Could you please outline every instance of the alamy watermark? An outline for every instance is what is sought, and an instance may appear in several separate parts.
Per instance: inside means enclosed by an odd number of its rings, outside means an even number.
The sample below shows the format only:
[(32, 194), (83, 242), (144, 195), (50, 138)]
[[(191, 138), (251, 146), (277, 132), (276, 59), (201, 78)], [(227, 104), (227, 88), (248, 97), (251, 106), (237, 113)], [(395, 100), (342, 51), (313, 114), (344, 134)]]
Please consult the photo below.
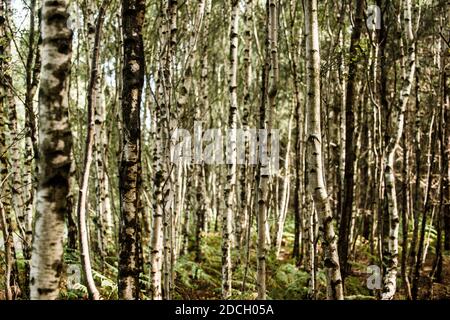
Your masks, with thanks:
[(79, 265), (77, 264), (69, 264), (67, 270), (67, 288), (70, 290), (75, 290), (81, 282), (81, 269)]
[(257, 129), (253, 128), (243, 129), (225, 129), (215, 128), (203, 130), (202, 121), (196, 121), (194, 124), (193, 136), (188, 130), (178, 128), (173, 131), (171, 137), (172, 144), (170, 152), (170, 159), (173, 164), (201, 164), (218, 165), (225, 164), (248, 165), (255, 165), (260, 164), (264, 174), (272, 175), (277, 173), (279, 168), (279, 160), (280, 138), (279, 129)]
[(377, 30), (381, 29), (381, 10), (379, 6), (375, 5), (368, 5), (366, 13), (367, 17), (366, 22), (367, 28), (372, 31), (376, 29)]
[(371, 290), (380, 290), (382, 286), (382, 279), (381, 268), (377, 265), (369, 265), (366, 272), (370, 275), (367, 279), (366, 282), (367, 288)]

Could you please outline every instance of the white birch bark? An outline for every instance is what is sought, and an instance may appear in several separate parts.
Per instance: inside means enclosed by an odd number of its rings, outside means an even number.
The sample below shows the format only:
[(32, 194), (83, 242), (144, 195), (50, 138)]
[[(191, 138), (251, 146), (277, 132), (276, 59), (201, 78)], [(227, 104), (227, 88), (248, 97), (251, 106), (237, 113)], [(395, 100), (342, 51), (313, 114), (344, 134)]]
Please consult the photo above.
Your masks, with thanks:
[(231, 296), (232, 263), (231, 259), (232, 237), (232, 225), (234, 217), (236, 216), (234, 203), (235, 201), (236, 179), (236, 164), (237, 160), (236, 145), (237, 113), (237, 77), (238, 55), (238, 37), (239, 15), (239, 2), (236, 0), (231, 0), (231, 20), (230, 43), (230, 62), (229, 85), (230, 98), (229, 119), (229, 131), (230, 139), (228, 147), (230, 148), (229, 153), (231, 164), (228, 165), (227, 183), (225, 188), (226, 210), (223, 215), (222, 262), (222, 296), (225, 300)]
[(397, 285), (398, 249), (399, 217), (396, 191), (395, 186), (395, 177), (394, 168), (396, 151), (403, 133), (405, 119), (405, 113), (410, 94), (415, 73), (416, 64), (415, 57), (415, 48), (412, 24), (411, 5), (411, 0), (406, 0), (405, 4), (404, 19), (404, 24), (407, 42), (409, 46), (408, 51), (408, 59), (407, 68), (400, 93), (398, 104), (399, 108), (396, 121), (396, 131), (386, 147), (386, 155), (387, 159), (384, 171), (385, 185), (388, 205), (389, 223), (389, 235), (387, 255), (385, 258), (387, 262), (386, 272), (383, 281), (383, 290), (381, 298), (384, 300), (389, 300), (393, 298), (396, 291)]
[(42, 24), (41, 28), (42, 40), (41, 58), (42, 56), (41, 83), (39, 93), (39, 165), (36, 212), (36, 220), (31, 262), (30, 283), (30, 293), (31, 299), (57, 299), (59, 292), (59, 283), (63, 268), (63, 248), (64, 224), (66, 213), (66, 198), (68, 194), (70, 163), (71, 165), (70, 153), (72, 145), (72, 139), (68, 116), (68, 100), (67, 89), (68, 79), (71, 63), (72, 32), (67, 25), (68, 15), (67, 7), (69, 1), (64, 0), (58, 1), (44, 1), (42, 8)]
[(307, 97), (307, 119), (306, 123), (307, 127), (307, 165), (308, 187), (314, 201), (314, 205), (322, 225), (323, 235), (322, 245), (324, 250), (324, 264), (327, 271), (327, 299), (343, 300), (343, 292), (339, 260), (337, 249), (337, 240), (335, 234), (333, 221), (334, 221), (328, 196), (324, 181), (325, 179), (323, 170), (322, 149), (321, 119), (320, 92), (320, 63), (319, 42), (317, 10), (317, 0), (305, 0), (305, 26), (307, 62)]

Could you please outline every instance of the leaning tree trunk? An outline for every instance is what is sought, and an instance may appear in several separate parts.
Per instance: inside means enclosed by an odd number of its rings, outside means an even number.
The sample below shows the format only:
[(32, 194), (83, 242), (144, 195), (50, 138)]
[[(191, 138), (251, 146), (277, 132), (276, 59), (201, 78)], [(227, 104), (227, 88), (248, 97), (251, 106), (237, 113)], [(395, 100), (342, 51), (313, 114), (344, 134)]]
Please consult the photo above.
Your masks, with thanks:
[(104, 0), (99, 10), (95, 30), (95, 37), (92, 56), (91, 71), (88, 88), (87, 97), (88, 104), (87, 108), (88, 114), (88, 127), (86, 137), (85, 150), (82, 179), (80, 185), (77, 210), (80, 246), (80, 254), (82, 267), (90, 298), (98, 300), (100, 296), (95, 284), (92, 274), (92, 270), (89, 249), (88, 236), (86, 222), (86, 211), (88, 204), (88, 192), (90, 169), (93, 158), (93, 153), (95, 126), (95, 110), (100, 106), (96, 105), (98, 100), (97, 97), (100, 93), (99, 65), (99, 61), (100, 53), (99, 49), (101, 37), (102, 27), (105, 11), (109, 0)]
[(69, 124), (67, 84), (71, 65), (72, 37), (72, 31), (67, 27), (68, 15), (67, 7), (69, 1), (44, 1), (42, 8), (42, 57), (41, 82), (39, 94), (39, 164), (36, 211), (36, 221), (31, 261), (30, 284), (30, 299), (57, 299), (59, 292), (59, 283), (63, 265), (63, 249), (64, 223), (66, 216), (66, 198), (68, 194), (70, 164), (71, 164), (70, 154), (72, 145), (72, 137)]
[(326, 269), (327, 279), (327, 298), (343, 300), (343, 291), (336, 239), (333, 222), (333, 216), (326, 188), (324, 182), (323, 164), (322, 157), (322, 146), (320, 102), (320, 65), (319, 42), (317, 10), (317, 0), (305, 0), (305, 26), (307, 61), (307, 90), (308, 94), (307, 107), (307, 142), (306, 146), (308, 186), (309, 190), (313, 197), (315, 207), (321, 221), (323, 233), (324, 264)]
[(384, 257), (387, 266), (385, 275), (383, 281), (384, 284), (381, 299), (388, 300), (392, 299), (396, 291), (398, 259), (398, 242), (399, 220), (394, 170), (395, 154), (403, 133), (405, 113), (415, 73), (415, 48), (411, 16), (411, 0), (407, 0), (405, 14), (404, 23), (406, 30), (406, 35), (408, 47), (408, 58), (407, 69), (403, 81), (398, 103), (399, 108), (397, 118), (396, 132), (387, 144), (385, 153), (387, 158), (384, 173), (386, 193), (387, 209), (387, 213), (389, 217), (389, 226), (388, 249)]
[(119, 186), (121, 219), (119, 234), (119, 241), (120, 247), (119, 254), (118, 293), (120, 299), (139, 299), (139, 275), (138, 224), (139, 195), (141, 168), (140, 121), (140, 114), (141, 96), (144, 80), (144, 53), (142, 33), (142, 28), (144, 23), (145, 5), (145, 0), (122, 0), (122, 17), (124, 45), (124, 55), (122, 101), (123, 137), (122, 153), (119, 172), (120, 182)]

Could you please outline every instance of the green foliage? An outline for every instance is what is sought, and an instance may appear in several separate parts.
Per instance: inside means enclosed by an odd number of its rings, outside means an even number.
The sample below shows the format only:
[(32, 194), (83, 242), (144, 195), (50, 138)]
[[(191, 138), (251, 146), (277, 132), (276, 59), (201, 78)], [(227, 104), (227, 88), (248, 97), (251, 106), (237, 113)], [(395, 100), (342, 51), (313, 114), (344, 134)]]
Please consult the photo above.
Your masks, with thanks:
[(100, 273), (95, 270), (92, 271), (92, 272), (94, 280), (98, 283), (99, 283), (99, 288), (98, 288), (100, 292), (102, 297), (106, 299), (117, 299), (117, 285), (115, 280), (111, 279)]
[(203, 282), (209, 285), (214, 286), (220, 286), (220, 276), (217, 280), (217, 273), (214, 269), (206, 267), (207, 268), (202, 268), (202, 265), (193, 261), (190, 261), (184, 257), (180, 259), (180, 260), (175, 269), (179, 278), (180, 283), (185, 286), (191, 288), (195, 288), (195, 282)]
[(345, 280), (346, 297), (347, 296), (370, 296), (370, 292), (366, 285), (366, 277), (348, 276)]
[(65, 300), (74, 300), (85, 299), (87, 296), (87, 288), (81, 284), (77, 284), (74, 288), (73, 290), (61, 290), (60, 293), (60, 299)]
[(308, 282), (310, 275), (303, 271), (298, 269), (295, 265), (291, 264), (283, 264), (276, 270), (271, 280), (270, 278), (268, 283), (271, 288), (269, 292), (269, 296), (273, 299), (306, 299), (308, 294)]

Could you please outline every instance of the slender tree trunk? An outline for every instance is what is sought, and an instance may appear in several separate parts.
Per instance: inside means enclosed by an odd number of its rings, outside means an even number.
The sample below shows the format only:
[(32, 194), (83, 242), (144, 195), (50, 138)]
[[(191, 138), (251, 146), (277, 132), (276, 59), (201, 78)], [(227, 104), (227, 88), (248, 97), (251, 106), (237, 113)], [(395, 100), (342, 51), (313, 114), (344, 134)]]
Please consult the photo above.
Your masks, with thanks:
[(245, 137), (244, 148), (244, 165), (242, 165), (240, 172), (240, 206), (239, 221), (237, 221), (237, 240), (235, 245), (237, 249), (241, 248), (243, 243), (248, 243), (249, 240), (246, 235), (249, 221), (250, 201), (251, 196), (250, 191), (251, 185), (250, 187), (249, 177), (251, 177), (254, 172), (249, 165), (249, 160), (250, 156), (248, 151), (249, 143), (247, 137), (249, 133), (249, 124), (251, 120), (250, 116), (251, 112), (251, 104), (252, 72), (252, 62), (251, 58), (252, 54), (252, 43), (251, 28), (252, 20), (253, 0), (247, 0), (245, 6), (244, 25), (243, 73), (244, 74), (243, 81), (243, 112), (242, 123), (243, 133)]
[[(197, 19), (196, 25), (198, 29), (194, 29), (192, 37), (195, 39), (195, 33), (199, 31), (202, 19), (203, 21), (203, 26), (202, 30), (203, 40), (201, 44), (200, 71), (200, 88), (199, 107), (196, 107), (195, 112), (195, 121), (200, 122), (202, 119), (202, 113), (209, 109), (209, 102), (208, 71), (209, 67), (208, 52), (208, 47), (209, 19), (211, 8), (211, 0), (199, 0)], [(197, 206), (196, 215), (197, 213), (197, 220), (195, 234), (195, 241), (196, 261), (201, 261), (203, 258), (201, 247), (203, 237), (206, 230), (206, 222), (210, 205), (210, 201), (206, 190), (205, 171), (202, 164), (195, 164), (194, 174), (197, 180), (196, 194)]]
[[(409, 300), (411, 298), (411, 291), (409, 279), (407, 271), (408, 245), (408, 228), (410, 208), (410, 193), (409, 156), (409, 148), (408, 144), (409, 140), (408, 130), (405, 130), (404, 138), (403, 165), (403, 177), (404, 181), (403, 186), (402, 207), (401, 211), (402, 227), (402, 245), (401, 268), (401, 276), (404, 283), (404, 287)], [(408, 114), (406, 115), (405, 124), (406, 128), (408, 128)]]
[(345, 154), (343, 199), (340, 217), (338, 247), (343, 280), (349, 268), (347, 263), (349, 253), (348, 247), (351, 240), (349, 236), (350, 230), (350, 225), (352, 220), (354, 179), (355, 148), (353, 140), (355, 132), (355, 121), (354, 110), (357, 100), (357, 92), (356, 87), (357, 83), (358, 67), (360, 51), (360, 45), (359, 45), (363, 24), (364, 0), (356, 0), (356, 11), (354, 17), (354, 26), (352, 30), (350, 49), (349, 54), (351, 58), (349, 63), (348, 76), (348, 82), (346, 87), (345, 110)]
[(76, 251), (79, 237), (78, 236), (77, 220), (75, 216), (76, 212), (75, 211), (76, 206), (75, 199), (76, 199), (75, 188), (79, 186), (76, 180), (76, 166), (75, 161), (73, 155), (73, 151), (72, 149), (71, 158), (72, 159), (71, 163), (69, 175), (69, 193), (67, 197), (66, 212), (67, 210), (67, 243), (68, 251), (71, 251), (73, 253)]
[(309, 193), (306, 197), (306, 203), (304, 207), (304, 236), (303, 241), (305, 245), (305, 261), (304, 259), (305, 271), (309, 274), (308, 281), (308, 298), (314, 300), (316, 296), (315, 287), (316, 289), (316, 273), (315, 275), (316, 268), (315, 263), (316, 259), (314, 230), (313, 229), (313, 219), (314, 211), (311, 205), (310, 197)]
[(280, 253), (285, 222), (287, 214), (289, 204), (290, 192), (290, 171), (289, 164), (290, 154), (291, 140), (291, 136), (293, 117), (295, 110), (293, 110), (290, 117), (288, 127), (288, 137), (285, 156), (284, 169), (283, 187), (279, 212), (279, 216), (276, 223), (276, 235), (274, 240), (275, 248), (275, 253), (278, 258)]
[[(411, 291), (413, 300), (416, 300), (418, 296), (419, 284), (419, 279), (423, 261), (422, 257), (424, 252), (424, 246), (426, 226), (428, 213), (431, 211), (432, 204), (432, 200), (430, 200), (432, 184), (432, 175), (434, 167), (435, 145), (436, 138), (435, 136), (434, 123), (435, 113), (433, 109), (432, 113), (428, 135), (427, 168), (427, 172), (424, 204), (424, 208), (422, 209), (421, 224), (421, 228), (419, 238), (417, 254), (415, 261), (413, 276), (412, 281), (412, 289)], [(433, 220), (431, 217), (431, 224)]]
[(17, 138), (14, 134), (15, 131), (8, 115), (15, 112), (15, 107), (14, 98), (12, 95), (13, 86), (11, 74), (11, 65), (9, 62), (11, 58), (10, 36), (8, 30), (8, 25), (7, 16), (11, 14), (9, 1), (1, 0), (0, 3), (0, 203), (2, 214), (1, 220), (3, 235), (5, 258), (5, 295), (7, 300), (13, 300), (15, 295), (14, 293), (16, 284), (14, 279), (18, 276), (17, 269), (16, 254), (14, 236), (16, 230), (14, 217), (13, 213), (15, 208), (14, 185), (10, 183), (10, 178), (13, 182), (15, 177), (14, 170), (19, 169), (11, 167), (8, 160), (9, 156), (14, 152), (13, 148), (17, 143)]
[(305, 0), (305, 33), (307, 37), (307, 86), (308, 95), (307, 106), (307, 148), (306, 152), (307, 156), (307, 171), (308, 187), (314, 201), (314, 205), (322, 225), (323, 235), (324, 262), (327, 275), (327, 299), (343, 300), (343, 291), (336, 237), (333, 222), (333, 216), (329, 200), (325, 186), (325, 179), (323, 171), (321, 123), (320, 122), (321, 115), (320, 94), (320, 62), (318, 25), (317, 10), (317, 0)]
[(91, 71), (87, 93), (87, 107), (88, 117), (87, 121), (88, 127), (86, 137), (84, 161), (83, 166), (83, 170), (78, 199), (77, 212), (79, 232), (80, 249), (80, 253), (83, 271), (89, 293), (90, 299), (98, 300), (100, 297), (93, 278), (89, 249), (88, 236), (86, 222), (87, 218), (86, 211), (88, 204), (88, 192), (90, 169), (93, 158), (93, 149), (95, 142), (95, 114), (96, 110), (99, 106), (97, 104), (98, 100), (97, 98), (100, 93), (100, 79), (99, 75), (100, 43), (104, 16), (109, 0), (104, 0), (99, 10), (95, 27), (95, 31), (92, 58), (91, 67)]
[[(160, 171), (156, 171), (154, 181), (155, 188), (154, 191), (154, 196), (153, 221), (152, 228), (151, 251), (151, 295), (153, 300), (161, 300), (162, 298), (161, 278), (162, 256), (162, 215), (162, 192), (161, 188), (162, 182), (162, 174)], [(158, 163), (161, 158), (156, 158), (154, 163)], [(154, 154), (156, 155), (158, 151), (154, 149)]]
[(235, 199), (236, 185), (236, 171), (237, 165), (236, 140), (237, 118), (237, 80), (238, 58), (238, 36), (239, 14), (239, 2), (236, 0), (231, 0), (231, 20), (230, 43), (230, 60), (229, 87), (230, 97), (229, 120), (228, 122), (230, 139), (228, 144), (230, 155), (228, 162), (228, 168), (227, 183), (225, 189), (226, 207), (226, 211), (223, 216), (222, 260), (222, 296), (225, 300), (231, 296), (232, 263), (231, 259), (232, 227), (233, 220), (236, 215), (234, 203)]
[[(267, 250), (266, 245), (266, 228), (269, 203), (269, 163), (261, 163), (261, 159), (258, 165), (258, 203), (257, 208), (258, 212), (257, 217), (258, 234), (257, 249), (257, 299), (262, 300), (266, 300), (266, 254)], [(261, 99), (259, 113), (259, 129), (270, 130), (269, 125), (268, 112), (267, 107), (268, 103), (267, 99), (268, 95), (269, 80), (269, 76), (271, 64), (270, 53), (271, 36), (269, 0), (266, 0), (266, 30), (265, 53), (264, 64), (262, 68), (262, 72)], [(261, 148), (262, 144), (267, 143), (267, 133), (266, 140), (262, 139), (261, 134), (259, 137), (259, 147)]]
[(163, 189), (163, 273), (163, 298), (167, 300), (170, 299), (173, 283), (172, 275), (173, 261), (174, 254), (172, 245), (173, 233), (173, 221), (175, 185), (174, 176), (174, 164), (170, 162), (170, 152), (174, 143), (170, 136), (177, 127), (179, 110), (177, 109), (176, 100), (175, 80), (176, 70), (176, 57), (175, 53), (176, 49), (178, 28), (177, 22), (178, 12), (178, 4), (177, 0), (168, 0), (166, 12), (166, 29), (167, 35), (164, 53), (165, 57), (163, 65), (164, 73), (164, 79), (163, 88), (165, 91), (164, 99), (165, 107), (164, 111), (167, 125), (167, 139), (165, 142), (165, 149), (163, 149), (164, 163), (166, 167)]
[(414, 190), (414, 195), (412, 209), (413, 207), (413, 231), (409, 255), (409, 259), (408, 264), (410, 268), (410, 272), (409, 276), (412, 283), (413, 279), (413, 272), (416, 261), (417, 253), (417, 245), (419, 234), (419, 213), (421, 209), (421, 199), (420, 195), (422, 188), (421, 189), (422, 155), (422, 132), (421, 128), (422, 124), (422, 117), (420, 107), (419, 84), (419, 78), (416, 73), (415, 79), (416, 85), (415, 84), (416, 89), (415, 106), (415, 136), (413, 141), (415, 145), (415, 174), (416, 176)]
[(398, 241), (399, 219), (395, 181), (394, 167), (396, 152), (403, 133), (405, 112), (415, 73), (415, 46), (412, 26), (411, 7), (411, 0), (406, 0), (405, 20), (404, 22), (408, 47), (408, 66), (403, 81), (398, 104), (399, 109), (396, 121), (396, 130), (391, 138), (388, 140), (385, 152), (387, 160), (384, 170), (385, 186), (386, 190), (387, 212), (389, 219), (389, 233), (388, 248), (385, 259), (387, 266), (383, 281), (384, 285), (382, 293), (382, 300), (388, 300), (392, 299), (396, 291), (397, 272), (398, 262)]
[[(35, 196), (37, 184), (34, 170), (37, 165), (38, 150), (37, 141), (37, 129), (33, 101), (40, 79), (40, 70), (41, 66), (39, 45), (42, 41), (42, 36), (40, 33), (37, 45), (35, 39), (35, 28), (36, 0), (31, 0), (30, 5), (30, 18), (28, 44), (28, 49), (25, 72), (26, 74), (26, 91), (24, 104), (25, 112), (25, 150), (23, 155), (24, 161), (24, 174), (23, 178), (24, 188), (24, 209), (25, 221), (24, 225), (26, 237), (25, 238), (23, 252), (25, 260), (25, 281), (27, 284), (24, 289), (24, 297), (30, 297), (30, 290), (29, 285), (31, 252), (32, 242), (33, 217), (35, 201)], [(41, 27), (41, 14), (39, 14), (39, 18), (38, 31)]]
[[(166, 101), (165, 79), (164, 70), (166, 63), (166, 55), (164, 50), (166, 49), (168, 27), (164, 13), (167, 9), (163, 8), (160, 17), (162, 21), (159, 30), (160, 35), (159, 54), (161, 56), (156, 85), (157, 94), (155, 115), (155, 140), (153, 152), (154, 188), (153, 215), (152, 228), (151, 251), (151, 295), (154, 300), (162, 300), (162, 271), (163, 249), (163, 188), (165, 176), (164, 155), (165, 145), (167, 137), (166, 129), (168, 126), (167, 120)], [(164, 0), (160, 3), (164, 7)]]
[(96, 177), (97, 213), (99, 221), (99, 228), (98, 232), (100, 233), (102, 262), (106, 255), (111, 252), (111, 248), (112, 244), (114, 227), (112, 209), (109, 189), (110, 187), (108, 172), (109, 167), (108, 163), (108, 150), (110, 150), (107, 128), (105, 127), (106, 121), (106, 115), (107, 111), (103, 97), (101, 84), (99, 84), (99, 93), (97, 96), (97, 100), (96, 107), (94, 111), (95, 115), (95, 135), (94, 154)]
[(144, 22), (145, 0), (122, 0), (122, 16), (124, 47), (123, 85), (122, 99), (123, 137), (122, 154), (119, 171), (120, 181), (119, 189), (120, 193), (121, 219), (119, 234), (119, 258), (118, 291), (120, 299), (139, 299), (139, 280), (138, 245), (138, 214), (140, 191), (141, 159), (140, 124), (140, 118), (141, 96), (143, 87), (145, 66), (142, 33), (142, 29)]
[(63, 250), (64, 222), (66, 214), (66, 198), (68, 194), (69, 174), (71, 161), (70, 156), (72, 144), (72, 138), (68, 118), (68, 106), (67, 83), (71, 64), (72, 32), (67, 26), (68, 14), (67, 9), (68, 1), (63, 0), (55, 2), (44, 2), (42, 9), (42, 54), (41, 83), (39, 93), (39, 154), (39, 164), (36, 212), (36, 220), (31, 263), (30, 281), (31, 299), (57, 299), (59, 292), (59, 283), (63, 267)]
[[(4, 245), (4, 255), (5, 267), (4, 280), (5, 300), (13, 300), (13, 294), (11, 286), (11, 276), (13, 263), (12, 248), (11, 250), (12, 242), (12, 236), (8, 231), (8, 223), (6, 217), (6, 215), (3, 204), (0, 200), (0, 220), (2, 228), (2, 232)], [(5, 179), (0, 185), (1, 185), (7, 181)]]

